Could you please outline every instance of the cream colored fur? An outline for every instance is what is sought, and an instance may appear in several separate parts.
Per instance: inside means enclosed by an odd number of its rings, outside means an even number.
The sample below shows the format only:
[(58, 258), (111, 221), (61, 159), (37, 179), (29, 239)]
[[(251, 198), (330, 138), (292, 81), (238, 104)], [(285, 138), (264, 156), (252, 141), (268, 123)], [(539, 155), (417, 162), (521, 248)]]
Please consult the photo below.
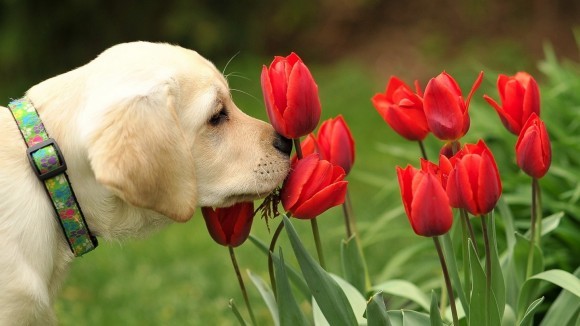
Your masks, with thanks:
[[(51, 137), (58, 141), (68, 165), (68, 174), (91, 231), (102, 239), (120, 239), (143, 234), (173, 221), (184, 222), (191, 218), (197, 206), (227, 206), (236, 202), (264, 197), (283, 180), (289, 170), (288, 157), (272, 146), (276, 136), (270, 125), (245, 115), (233, 104), (226, 80), (212, 64), (194, 51), (166, 44), (136, 42), (113, 46), (87, 65), (37, 84), (26, 93), (37, 109)], [(8, 109), (0, 107), (0, 325), (50, 325), (56, 322), (52, 306), (69, 264), (73, 258), (42, 185), (33, 173), (25, 154), (25, 144)], [(228, 116), (209, 123), (224, 107)]]

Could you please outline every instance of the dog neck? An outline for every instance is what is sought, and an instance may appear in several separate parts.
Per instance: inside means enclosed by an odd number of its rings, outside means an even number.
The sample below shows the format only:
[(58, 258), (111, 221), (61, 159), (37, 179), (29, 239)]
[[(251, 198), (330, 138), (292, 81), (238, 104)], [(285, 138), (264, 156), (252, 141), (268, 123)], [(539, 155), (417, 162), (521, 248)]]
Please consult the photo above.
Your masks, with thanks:
[(35, 108), (27, 97), (10, 102), (9, 108), (28, 147), (27, 154), (32, 168), (39, 180), (43, 183), (59, 221), (70, 248), (75, 256), (81, 256), (97, 247), (98, 241), (91, 233), (86, 223), (66, 172), (66, 162), (55, 140), (49, 137)]

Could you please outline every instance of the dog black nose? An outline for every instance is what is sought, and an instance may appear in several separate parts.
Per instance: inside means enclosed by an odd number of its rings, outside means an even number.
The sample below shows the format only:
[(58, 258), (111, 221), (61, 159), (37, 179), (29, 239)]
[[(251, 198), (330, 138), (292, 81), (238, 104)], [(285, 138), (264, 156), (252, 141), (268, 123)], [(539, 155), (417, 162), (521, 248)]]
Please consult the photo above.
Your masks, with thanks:
[(276, 133), (273, 143), (273, 146), (278, 150), (283, 153), (287, 155), (290, 155), (292, 148), (292, 140), (288, 139), (281, 135)]

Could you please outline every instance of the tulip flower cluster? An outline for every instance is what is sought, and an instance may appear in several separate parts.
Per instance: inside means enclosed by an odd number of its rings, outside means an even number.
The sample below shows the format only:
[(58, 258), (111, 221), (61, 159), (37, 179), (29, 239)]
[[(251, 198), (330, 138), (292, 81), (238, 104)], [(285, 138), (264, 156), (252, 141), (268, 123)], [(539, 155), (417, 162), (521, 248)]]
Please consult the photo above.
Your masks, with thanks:
[[(492, 278), (502, 278), (492, 275), (490, 237), (487, 230), (486, 216), (494, 209), (501, 195), (502, 185), (499, 172), (493, 154), (482, 139), (475, 144), (466, 144), (460, 149), (460, 140), (470, 129), (469, 105), (483, 78), (483, 71), (479, 74), (465, 100), (457, 82), (448, 73), (444, 72), (429, 81), (423, 95), (416, 80), (415, 92), (397, 77), (390, 77), (385, 93), (377, 94), (371, 99), (375, 108), (392, 129), (406, 139), (420, 142), (422, 157), (420, 170), (410, 166), (396, 168), (402, 199), (406, 214), (415, 233), (421, 236), (432, 237), (439, 256), (451, 305), (454, 324), (458, 324), (458, 317), (453, 298), (453, 291), (445, 260), (438, 237), (446, 234), (451, 228), (454, 220), (452, 208), (459, 209), (462, 222), (464, 245), (475, 242), (475, 237), (468, 214), (481, 217), (486, 261), (486, 305), (490, 307), (492, 294), (491, 286)], [(537, 232), (542, 222), (537, 209), (539, 194), (538, 179), (546, 174), (551, 162), (551, 145), (545, 125), (539, 117), (540, 111), (539, 89), (533, 77), (525, 72), (519, 72), (514, 76), (498, 75), (497, 86), (501, 105), (487, 95), (483, 97), (495, 110), (508, 131), (519, 136), (515, 145), (515, 160), (522, 171), (532, 177), (532, 209), (530, 227), (530, 241), (539, 244)], [(427, 155), (422, 142), (430, 131), (437, 138), (446, 142), (439, 151), (439, 165), (426, 160)], [(529, 251), (527, 277), (534, 267), (534, 245)]]
[(354, 161), (354, 142), (348, 126), (342, 116), (325, 121), (321, 126), (317, 135), (311, 134), (319, 123), (321, 107), (318, 95), (318, 88), (309, 70), (295, 52), (286, 57), (276, 57), (269, 67), (263, 66), (261, 78), (262, 88), (268, 116), (275, 130), (283, 136), (300, 141), (300, 137), (308, 136), (300, 147), (303, 156), (317, 152), (318, 157), (308, 157), (303, 160), (299, 157), (293, 159), (291, 172), (282, 188), (281, 198), (284, 208), (295, 217), (303, 219), (312, 219), (328, 209), (343, 203), (347, 184), (344, 178), (351, 168)]
[[(439, 164), (423, 163), (420, 171), (409, 166), (405, 169), (397, 167), (397, 172), (404, 205), (414, 231), (421, 236), (443, 235), (451, 226), (452, 217), (448, 213), (447, 205), (457, 208), (461, 208), (476, 216), (487, 214), (494, 208), (501, 194), (502, 187), (499, 172), (492, 153), (482, 139), (476, 144), (467, 144), (459, 151), (453, 149), (459, 146), (459, 141), (468, 131), (470, 126), (469, 105), (476, 91), (483, 79), (483, 72), (478, 75), (466, 99), (463, 98), (461, 89), (453, 77), (444, 72), (429, 81), (423, 95), (416, 80), (415, 91), (397, 77), (391, 77), (387, 83), (386, 92), (377, 94), (371, 99), (375, 108), (392, 129), (406, 139), (420, 142), (431, 132), (435, 137), (448, 142), (441, 148)], [(524, 172), (535, 178), (541, 178), (548, 170), (551, 160), (551, 150), (549, 138), (544, 124), (539, 117), (540, 108), (538, 87), (533, 77), (525, 72), (520, 72), (513, 76), (499, 75), (497, 83), (497, 87), (502, 105), (497, 104), (490, 96), (484, 95), (485, 100), (495, 109), (505, 127), (511, 132), (519, 136), (515, 148), (517, 163)], [(420, 209), (425, 202), (429, 202), (432, 209)], [(440, 186), (433, 185), (433, 180), (439, 180)]]

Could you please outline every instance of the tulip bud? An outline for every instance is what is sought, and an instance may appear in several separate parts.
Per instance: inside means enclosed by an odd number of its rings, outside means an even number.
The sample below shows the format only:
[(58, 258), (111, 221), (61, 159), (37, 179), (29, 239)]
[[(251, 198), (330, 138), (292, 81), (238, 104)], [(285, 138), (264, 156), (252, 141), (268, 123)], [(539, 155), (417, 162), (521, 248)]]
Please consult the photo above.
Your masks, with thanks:
[(517, 164), (525, 173), (535, 178), (541, 178), (546, 174), (551, 164), (551, 144), (544, 122), (533, 112), (530, 117), (522, 128), (515, 147), (516, 151)]
[(495, 206), (501, 194), (502, 188), (499, 172), (492, 153), (481, 139), (477, 144), (466, 144), (462, 149), (449, 159), (444, 155), (440, 155), (440, 168), (443, 175), (442, 180), (447, 174), (447, 179), (446, 190), (452, 207), (463, 208), (473, 215), (481, 215), (489, 213)]
[(423, 102), (420, 96), (414, 93), (411, 88), (398, 78), (393, 76), (390, 79), (386, 87), (386, 92), (377, 94), (372, 99), (374, 107), (381, 116), (393, 130), (403, 137), (409, 140), (423, 140), (429, 132), (429, 130), (423, 109)]
[(342, 204), (345, 198), (347, 187), (347, 181), (344, 181), (345, 174), (343, 169), (339, 166), (336, 166), (325, 160), (321, 160), (317, 154), (310, 154), (302, 159), (294, 162), (290, 173), (285, 181), (281, 190), (281, 199), (284, 209), (289, 212), (295, 217), (301, 219), (310, 219), (314, 218), (330, 208)]
[(469, 129), (470, 125), (470, 118), (468, 112), (469, 103), (474, 93), (481, 83), (483, 76), (483, 72), (480, 73), (474, 83), (466, 100), (463, 99), (462, 93), (456, 81), (448, 74), (444, 72), (429, 81), (425, 90), (423, 101), (424, 110), (428, 126), (432, 133), (439, 139), (450, 141), (457, 140), (465, 135)]
[(485, 100), (495, 109), (505, 127), (513, 134), (519, 135), (523, 126), (526, 122), (532, 113), (540, 115), (540, 95), (538, 85), (532, 76), (524, 72), (519, 72), (514, 76), (498, 75), (497, 88), (500, 96), (501, 106), (489, 96), (484, 95)]
[(269, 68), (263, 67), (261, 75), (261, 85), (267, 112), (270, 121), (277, 132), (287, 138), (294, 139), (308, 134), (314, 130), (318, 124), (321, 112), (321, 107), (318, 94), (318, 88), (309, 70), (295, 52), (286, 57), (275, 57)]
[(443, 235), (449, 231), (453, 222), (453, 214), (450, 206), (448, 197), (441, 183), (440, 179), (432, 163), (425, 161), (421, 163), (422, 169), (418, 170), (409, 165), (404, 169), (397, 167), (397, 173), (400, 190), (406, 214), (414, 231), (417, 235), (429, 237)]
[(239, 203), (227, 208), (218, 208), (214, 209), (210, 207), (202, 207), (202, 213), (208, 230), (212, 238), (219, 244), (225, 246), (237, 247), (243, 243), (248, 238), (253, 220), (254, 214), (254, 207), (253, 202), (246, 202), (244, 203)]

